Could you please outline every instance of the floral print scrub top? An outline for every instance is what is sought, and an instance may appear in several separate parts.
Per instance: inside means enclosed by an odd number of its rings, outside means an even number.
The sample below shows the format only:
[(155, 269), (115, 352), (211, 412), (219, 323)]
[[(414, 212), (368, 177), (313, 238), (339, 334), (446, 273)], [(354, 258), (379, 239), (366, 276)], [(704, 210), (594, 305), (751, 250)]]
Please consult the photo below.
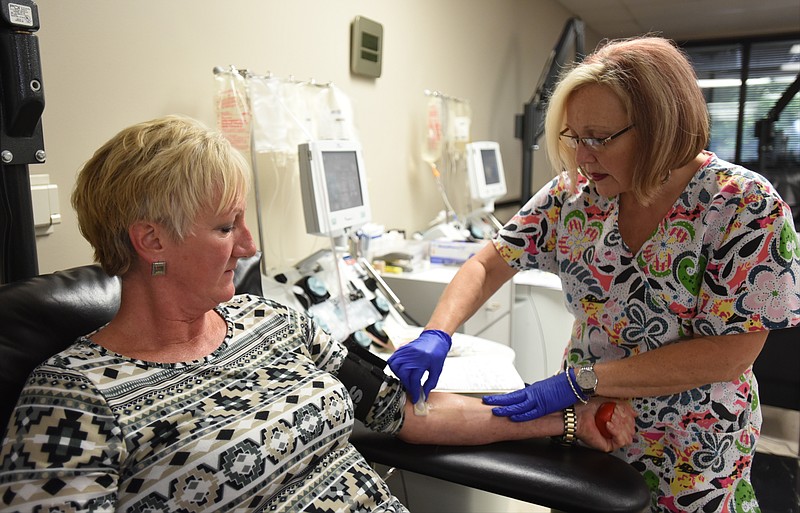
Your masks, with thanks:
[[(568, 179), (562, 175), (540, 190), (498, 234), (493, 243), (510, 266), (522, 270), (535, 268), (560, 275), (567, 307), (576, 319), (564, 359), (572, 366), (625, 358), (691, 337), (785, 328), (800, 323), (800, 251), (789, 208), (762, 176), (706, 153), (707, 159), (652, 235), (634, 255), (622, 241), (617, 223), (618, 198), (600, 196), (592, 184), (581, 178), (577, 195), (570, 193)], [(640, 471), (648, 482), (655, 511), (757, 511), (758, 507), (749, 479), (750, 465), (761, 423), (757, 384), (751, 368), (734, 381), (708, 384), (673, 396), (635, 398), (631, 401), (638, 414), (635, 442), (616, 453)]]

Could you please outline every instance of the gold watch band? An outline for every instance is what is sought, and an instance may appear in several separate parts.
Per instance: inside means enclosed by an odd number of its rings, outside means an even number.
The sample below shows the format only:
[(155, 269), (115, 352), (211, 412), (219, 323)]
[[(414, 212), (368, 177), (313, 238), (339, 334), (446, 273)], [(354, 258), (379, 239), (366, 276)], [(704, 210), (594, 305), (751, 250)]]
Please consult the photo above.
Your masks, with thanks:
[(564, 428), (564, 433), (560, 439), (561, 444), (569, 446), (572, 445), (577, 441), (576, 430), (577, 432), (577, 417), (573, 406), (569, 406), (563, 410)]

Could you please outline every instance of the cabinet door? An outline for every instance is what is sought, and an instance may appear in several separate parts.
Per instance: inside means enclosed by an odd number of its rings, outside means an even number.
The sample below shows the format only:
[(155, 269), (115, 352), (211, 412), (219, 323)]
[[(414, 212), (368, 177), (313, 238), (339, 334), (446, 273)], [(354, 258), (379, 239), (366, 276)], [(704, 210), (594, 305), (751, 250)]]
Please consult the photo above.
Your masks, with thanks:
[(467, 331), (467, 327), (465, 325), (464, 333), (470, 335), (476, 336), (484, 339), (493, 341), (511, 347), (511, 314), (508, 313), (497, 320), (492, 324), (484, 327), (482, 331), (475, 333)]
[[(479, 336), (502, 343), (506, 345), (510, 345), (510, 314), (513, 297), (513, 286), (510, 281), (502, 286), (499, 290), (486, 301), (471, 318), (464, 323), (463, 330), (464, 334)], [(497, 323), (505, 317), (506, 326), (503, 328), (503, 322), (494, 330), (494, 337), (486, 335), (486, 331)]]

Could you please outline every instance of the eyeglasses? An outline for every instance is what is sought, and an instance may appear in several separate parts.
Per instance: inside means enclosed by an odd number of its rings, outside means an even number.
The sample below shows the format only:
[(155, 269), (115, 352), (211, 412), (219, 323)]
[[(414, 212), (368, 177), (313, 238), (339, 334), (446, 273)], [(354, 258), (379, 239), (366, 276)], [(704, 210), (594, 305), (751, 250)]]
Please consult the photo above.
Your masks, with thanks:
[(606, 146), (606, 144), (625, 133), (634, 127), (636, 125), (632, 124), (603, 139), (587, 137), (582, 138), (577, 136), (567, 134), (569, 129), (564, 129), (559, 135), (567, 146), (574, 149), (578, 147), (578, 143), (582, 143), (587, 148), (593, 150), (598, 150)]

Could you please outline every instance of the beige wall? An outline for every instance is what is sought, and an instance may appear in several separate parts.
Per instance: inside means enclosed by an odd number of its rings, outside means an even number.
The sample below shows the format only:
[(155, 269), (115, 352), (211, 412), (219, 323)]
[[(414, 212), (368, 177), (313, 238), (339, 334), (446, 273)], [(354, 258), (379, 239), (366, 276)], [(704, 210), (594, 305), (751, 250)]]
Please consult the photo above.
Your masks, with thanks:
[[(181, 113), (215, 125), (213, 67), (232, 65), (259, 73), (270, 71), (279, 76), (334, 82), (352, 99), (367, 170), (374, 222), (411, 232), (423, 229), (442, 207), (429, 171), (419, 157), (418, 140), (425, 89), (433, 89), (470, 100), (473, 116), (471, 135), (473, 140), (495, 140), (501, 143), (511, 197), (519, 196), (520, 142), (513, 136), (513, 119), (532, 94), (542, 67), (570, 14), (552, 0), (334, 0), (136, 0), (38, 0), (41, 28), (39, 32), (46, 102), (43, 119), (47, 163), (29, 166), (32, 174), (47, 173), (58, 187), (63, 220), (52, 235), (37, 238), (40, 273), (92, 262), (91, 250), (79, 233), (68, 199), (76, 172), (96, 148), (125, 125), (170, 113)], [(328, 242), (305, 236), (297, 185), (279, 199), (281, 209), (268, 209), (264, 217), (264, 237), (272, 268), (295, 261)], [(382, 76), (374, 80), (349, 75), (350, 24), (357, 14), (384, 24), (384, 63)], [(534, 189), (551, 176), (543, 156), (536, 152)], [(255, 209), (251, 207), (250, 228), (256, 233)], [(262, 199), (274, 197), (271, 190), (263, 190)]]

